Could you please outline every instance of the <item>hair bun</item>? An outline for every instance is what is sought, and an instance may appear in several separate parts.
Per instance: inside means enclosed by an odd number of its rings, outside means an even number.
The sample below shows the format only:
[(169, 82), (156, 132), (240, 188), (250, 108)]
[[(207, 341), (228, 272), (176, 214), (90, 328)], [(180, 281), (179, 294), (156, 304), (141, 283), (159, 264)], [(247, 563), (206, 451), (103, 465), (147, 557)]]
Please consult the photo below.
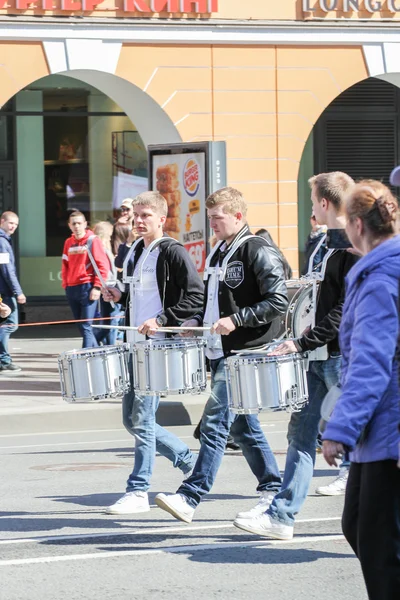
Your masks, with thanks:
[(388, 223), (396, 221), (397, 217), (398, 209), (397, 204), (390, 199), (386, 199), (382, 196), (376, 200), (376, 204), (378, 208), (383, 222)]

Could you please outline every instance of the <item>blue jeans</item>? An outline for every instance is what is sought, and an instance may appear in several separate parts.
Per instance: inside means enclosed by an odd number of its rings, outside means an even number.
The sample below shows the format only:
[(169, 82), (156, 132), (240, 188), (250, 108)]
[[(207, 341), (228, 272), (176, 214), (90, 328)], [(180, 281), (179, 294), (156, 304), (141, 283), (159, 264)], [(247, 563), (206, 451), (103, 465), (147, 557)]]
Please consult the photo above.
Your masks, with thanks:
[[(148, 491), (154, 465), (155, 456), (157, 452), (171, 461), (174, 467), (178, 468), (185, 474), (191, 471), (195, 462), (195, 457), (187, 445), (173, 434), (156, 423), (156, 413), (159, 403), (159, 397), (155, 395), (139, 395), (132, 389), (123, 397), (122, 406), (122, 413), (123, 423), (128, 432), (135, 437), (135, 447), (134, 468), (128, 479), (126, 491)], [(132, 383), (132, 362), (130, 361), (129, 369)]]
[[(100, 297), (100, 311), (101, 317), (105, 319), (104, 321), (98, 321), (95, 323), (113, 326), (118, 325), (120, 319), (115, 317), (121, 313), (121, 304), (115, 304), (114, 309), (110, 302), (106, 302)], [(98, 329), (94, 329), (96, 339), (99, 344), (101, 343), (105, 345), (115, 345), (116, 343), (118, 331), (117, 329), (105, 330), (107, 329)]]
[(11, 313), (0, 325), (0, 366), (4, 366), (9, 365), (12, 361), (11, 357), (8, 351), (8, 344), (10, 335), (18, 329), (18, 305), (15, 297), (6, 296), (2, 296), (3, 303), (8, 305), (11, 309)]
[(289, 424), (287, 437), (289, 442), (281, 493), (277, 494), (267, 512), (273, 518), (287, 525), (293, 525), (295, 516), (301, 508), (306, 498), (313, 475), (316, 453), (316, 446), (315, 442), (318, 432), (321, 405), (324, 398), (330, 388), (338, 383), (340, 377), (341, 357), (337, 355), (329, 358), (325, 361), (310, 361), (307, 375), (309, 398), (309, 402), (300, 412), (292, 414)]
[(72, 286), (68, 286), (66, 289), (66, 293), (68, 301), (74, 317), (76, 320), (89, 319), (86, 322), (77, 324), (83, 338), (82, 348), (98, 347), (98, 343), (94, 334), (94, 330), (91, 326), (91, 321), (89, 321), (95, 317), (97, 306), (97, 301), (90, 300), (90, 293), (93, 286), (89, 283)]
[(279, 469), (271, 449), (264, 435), (257, 415), (236, 415), (229, 410), (225, 372), (225, 359), (211, 360), (211, 395), (207, 403), (202, 417), (200, 438), (201, 446), (198, 458), (192, 475), (182, 483), (177, 493), (183, 494), (191, 506), (195, 508), (212, 487), (222, 460), (229, 431), (234, 439), (239, 445), (252, 471), (259, 483), (257, 491), (265, 491), (278, 492), (281, 487), (281, 479)]

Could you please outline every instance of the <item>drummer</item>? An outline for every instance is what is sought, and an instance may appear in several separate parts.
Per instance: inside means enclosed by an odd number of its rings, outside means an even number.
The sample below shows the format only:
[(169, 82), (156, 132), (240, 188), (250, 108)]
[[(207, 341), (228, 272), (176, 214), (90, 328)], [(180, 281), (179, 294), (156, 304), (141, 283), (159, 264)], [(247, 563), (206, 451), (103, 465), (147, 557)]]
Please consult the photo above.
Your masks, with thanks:
[[(129, 309), (130, 324), (137, 327), (142, 339), (146, 336), (161, 335), (156, 333), (161, 326), (178, 326), (201, 309), (203, 301), (203, 285), (194, 265), (184, 247), (177, 241), (162, 234), (167, 215), (167, 202), (160, 193), (151, 191), (142, 193), (134, 199), (132, 205), (133, 209), (134, 227), (140, 239), (135, 247), (129, 267), (134, 276), (141, 270), (142, 275), (141, 282), (134, 287), (134, 298), (130, 298), (128, 292), (122, 293), (114, 287), (103, 290), (103, 298), (107, 301), (119, 302), (127, 305)], [(167, 458), (186, 475), (194, 467), (195, 457), (186, 444), (156, 423), (155, 416), (160, 398), (153, 394), (143, 395), (135, 393), (132, 385), (133, 381), (132, 364), (130, 365), (131, 390), (123, 397), (123, 423), (126, 428), (135, 438), (134, 468), (127, 481), (126, 493), (114, 504), (105, 511), (110, 514), (132, 514), (150, 511), (147, 491), (150, 485), (156, 451)], [(149, 253), (145, 252), (151, 244), (152, 248)]]
[(258, 480), (260, 499), (256, 512), (260, 514), (265, 511), (273, 497), (281, 488), (281, 478), (277, 463), (263, 432), (257, 415), (236, 415), (229, 410), (225, 374), (225, 359), (235, 350), (243, 350), (258, 347), (269, 341), (271, 322), (279, 315), (284, 314), (288, 304), (287, 293), (282, 265), (279, 255), (264, 239), (252, 235), (246, 221), (247, 205), (240, 191), (230, 187), (219, 190), (208, 197), (206, 204), (210, 225), (218, 241), (207, 261), (206, 272), (205, 309), (183, 325), (193, 327), (202, 324), (212, 326), (207, 351), (211, 369), (211, 395), (204, 410), (200, 431), (200, 452), (192, 474), (184, 481), (175, 494), (158, 494), (155, 499), (158, 506), (182, 521), (191, 523), (196, 507), (212, 487), (222, 460), (229, 431), (242, 450), (250, 468)]
[[(310, 360), (307, 376), (309, 395), (309, 402), (300, 412), (292, 413), (288, 430), (288, 449), (283, 480), (283, 489), (276, 495), (267, 511), (258, 517), (243, 518), (238, 515), (234, 523), (239, 528), (249, 532), (277, 539), (291, 539), (293, 535), (295, 516), (301, 508), (306, 498), (313, 474), (316, 452), (316, 443), (322, 400), (330, 388), (339, 382), (341, 361), (338, 337), (345, 291), (344, 278), (358, 258), (346, 250), (337, 249), (326, 253), (322, 268), (326, 268), (324, 278), (320, 285), (316, 308), (315, 327), (307, 331), (297, 340), (284, 342), (275, 349), (274, 354), (279, 356), (297, 352), (312, 351), (327, 345), (327, 360)], [(343, 172), (320, 173), (309, 180), (314, 214), (319, 224), (325, 225), (330, 229), (344, 229), (346, 223), (344, 213), (344, 200), (354, 184), (353, 179)]]

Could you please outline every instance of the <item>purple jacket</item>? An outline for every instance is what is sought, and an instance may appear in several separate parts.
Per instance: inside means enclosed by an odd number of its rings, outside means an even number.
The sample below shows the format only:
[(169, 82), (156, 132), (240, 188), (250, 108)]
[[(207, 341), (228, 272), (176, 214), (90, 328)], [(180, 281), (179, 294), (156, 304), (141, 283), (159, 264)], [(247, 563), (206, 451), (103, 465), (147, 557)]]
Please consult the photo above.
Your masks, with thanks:
[(342, 353), (342, 371), (341, 375), (342, 393), (322, 438), (345, 444), (351, 451), (350, 458), (352, 462), (361, 463), (392, 459), (398, 460), (400, 436), (398, 429), (400, 421), (400, 401), (398, 379), (398, 364), (395, 358), (395, 352), (399, 329), (398, 301), (400, 280), (400, 235), (381, 244), (361, 259), (351, 270), (346, 279), (346, 296), (340, 330), (340, 345)]

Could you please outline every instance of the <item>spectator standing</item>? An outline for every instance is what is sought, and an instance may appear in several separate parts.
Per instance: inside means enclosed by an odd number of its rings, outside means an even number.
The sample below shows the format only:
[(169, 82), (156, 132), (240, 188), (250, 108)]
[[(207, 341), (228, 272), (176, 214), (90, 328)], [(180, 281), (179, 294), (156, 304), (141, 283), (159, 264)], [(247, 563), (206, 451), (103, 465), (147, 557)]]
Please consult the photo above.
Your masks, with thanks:
[(73, 211), (70, 216), (68, 224), (72, 234), (65, 242), (62, 259), (62, 285), (66, 292), (67, 298), (74, 317), (77, 321), (86, 320), (77, 324), (83, 337), (83, 348), (99, 346), (91, 324), (96, 312), (97, 302), (100, 298), (101, 282), (92, 265), (88, 252), (88, 246), (103, 279), (106, 282), (109, 271), (109, 263), (101, 241), (97, 238), (91, 230), (87, 229), (87, 224), (84, 214), (78, 211)]
[(116, 223), (127, 225), (132, 229), (133, 221), (133, 210), (132, 206), (133, 200), (132, 198), (125, 198), (121, 204), (120, 210), (121, 214)]
[(0, 374), (12, 374), (21, 371), (21, 367), (13, 363), (10, 355), (8, 351), (8, 344), (10, 335), (18, 329), (18, 304), (22, 304), (26, 303), (26, 298), (22, 291), (17, 275), (11, 237), (15, 232), (19, 223), (19, 218), (14, 212), (6, 211), (0, 216), (0, 294), (2, 297), (2, 303), (7, 305), (11, 310), (9, 314), (3, 322), (0, 331)]
[[(112, 252), (111, 245), (111, 239), (113, 232), (113, 225), (107, 221), (102, 221), (95, 224), (93, 231), (96, 236), (100, 239), (107, 257), (109, 270), (108, 276), (106, 280), (107, 285), (114, 287), (117, 281), (117, 271), (115, 265), (115, 258)], [(104, 320), (99, 323), (112, 326), (118, 325), (119, 318), (117, 318), (121, 311), (121, 305), (114, 302), (114, 308), (110, 302), (105, 302), (101, 296), (99, 300), (100, 306), (100, 315)], [(113, 329), (109, 330), (103, 329), (95, 329), (95, 336), (99, 344), (108, 345), (116, 345), (118, 329)]]
[(121, 245), (126, 243), (131, 236), (133, 241), (135, 236), (132, 233), (132, 229), (130, 225), (116, 222), (114, 225), (111, 237), (111, 250), (115, 258), (117, 256), (119, 248)]

